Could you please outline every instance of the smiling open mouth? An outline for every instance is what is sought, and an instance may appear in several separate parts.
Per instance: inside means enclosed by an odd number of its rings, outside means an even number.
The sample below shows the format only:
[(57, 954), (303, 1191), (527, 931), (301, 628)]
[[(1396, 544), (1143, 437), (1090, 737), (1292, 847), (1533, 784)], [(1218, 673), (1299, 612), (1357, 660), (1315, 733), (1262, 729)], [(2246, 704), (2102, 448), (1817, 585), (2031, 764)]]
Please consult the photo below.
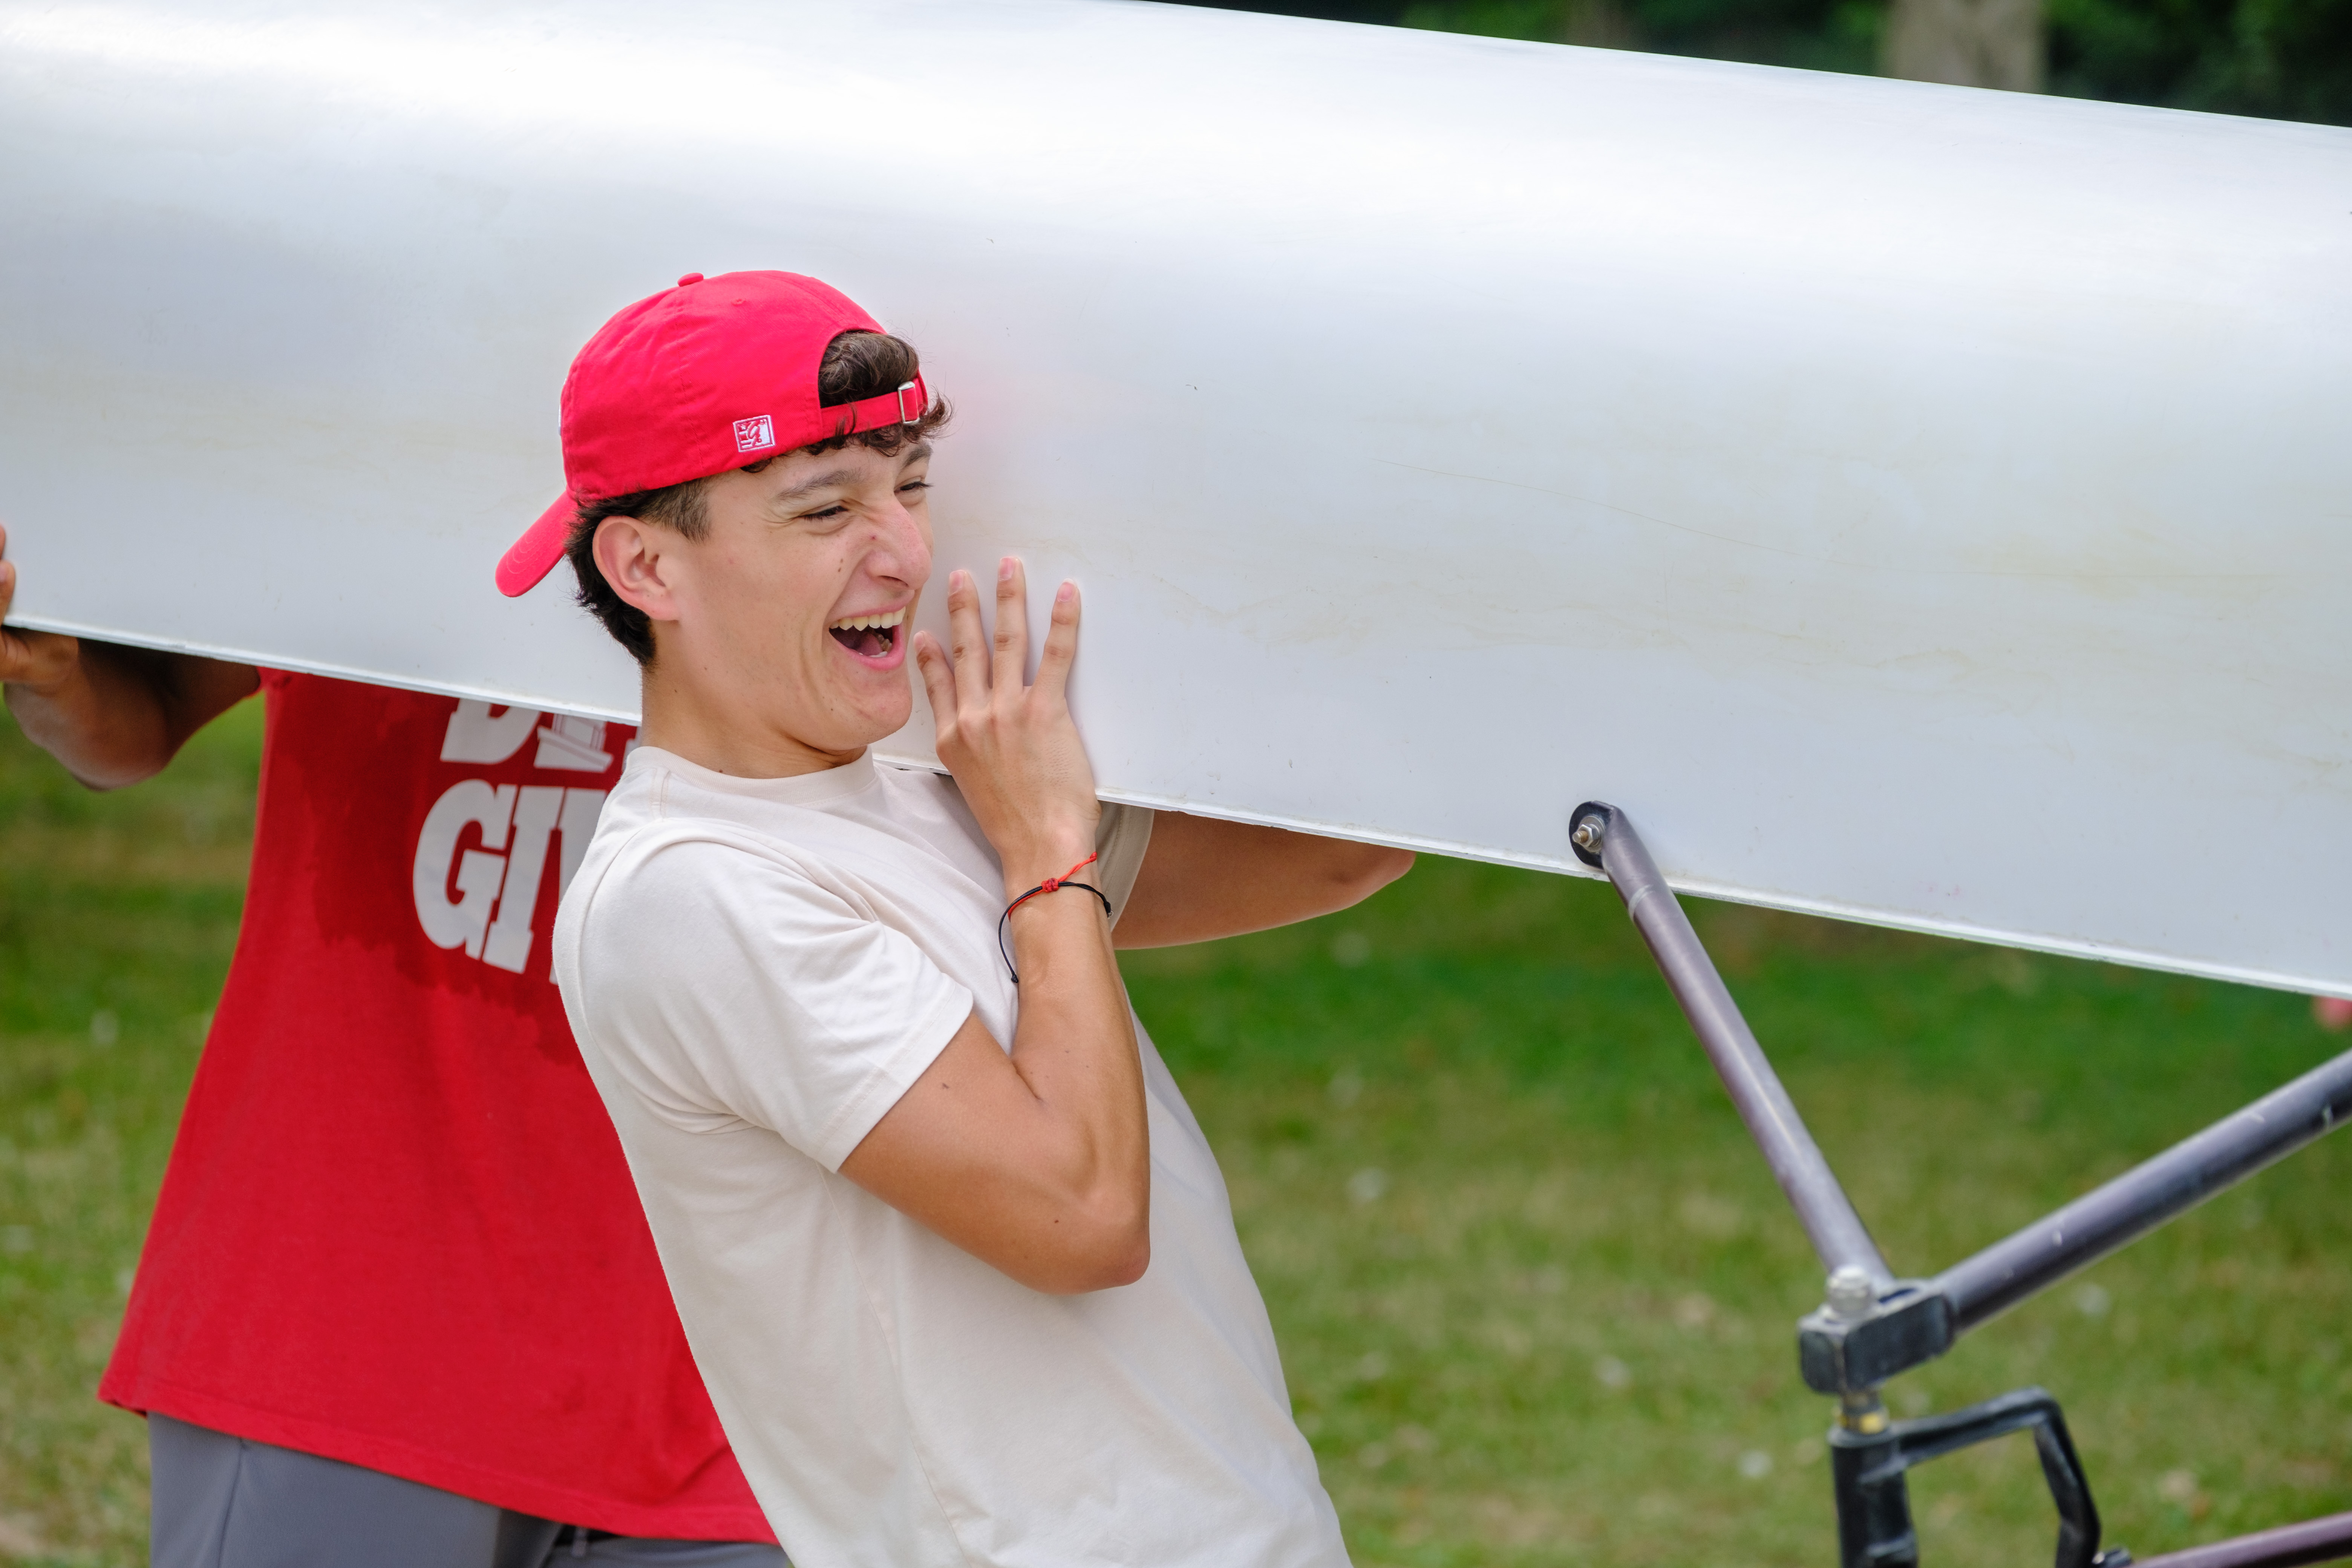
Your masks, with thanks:
[(828, 628), (830, 635), (850, 651), (869, 658), (883, 658), (892, 654), (902, 630), (907, 610), (902, 608), (887, 614), (847, 617), (833, 623)]

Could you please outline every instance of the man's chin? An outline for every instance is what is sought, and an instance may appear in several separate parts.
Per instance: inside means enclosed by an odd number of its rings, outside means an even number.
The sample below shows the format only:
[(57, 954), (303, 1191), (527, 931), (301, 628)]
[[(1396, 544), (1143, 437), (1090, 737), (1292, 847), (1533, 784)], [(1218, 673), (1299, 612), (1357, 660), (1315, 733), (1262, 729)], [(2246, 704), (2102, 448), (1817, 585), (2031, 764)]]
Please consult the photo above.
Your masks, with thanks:
[(845, 693), (834, 710), (833, 721), (826, 726), (831, 751), (854, 752), (881, 742), (905, 728), (912, 715), (911, 691), (902, 678), (892, 691), (879, 693), (869, 691)]

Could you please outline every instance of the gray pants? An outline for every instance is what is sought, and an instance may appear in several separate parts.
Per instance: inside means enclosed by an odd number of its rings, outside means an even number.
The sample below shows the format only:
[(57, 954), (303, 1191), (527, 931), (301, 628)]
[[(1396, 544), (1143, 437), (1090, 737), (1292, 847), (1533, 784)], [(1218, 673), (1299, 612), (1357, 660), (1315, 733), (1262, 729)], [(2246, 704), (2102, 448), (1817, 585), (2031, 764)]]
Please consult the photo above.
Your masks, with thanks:
[(788, 1568), (786, 1556), (774, 1545), (643, 1539), (606, 1535), (510, 1510), (352, 1465), (229, 1436), (157, 1415), (148, 1417), (152, 1479), (152, 1565), (155, 1568), (563, 1568), (576, 1561), (620, 1568)]

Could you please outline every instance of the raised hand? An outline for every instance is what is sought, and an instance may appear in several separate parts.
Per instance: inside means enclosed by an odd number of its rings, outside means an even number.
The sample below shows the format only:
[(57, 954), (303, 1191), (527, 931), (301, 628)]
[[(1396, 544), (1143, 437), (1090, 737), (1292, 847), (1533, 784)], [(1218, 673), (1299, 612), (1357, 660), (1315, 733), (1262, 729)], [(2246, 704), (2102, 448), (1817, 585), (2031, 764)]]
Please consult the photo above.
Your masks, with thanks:
[(982, 628), (978, 588), (969, 572), (951, 572), (947, 588), (951, 649), (944, 650), (924, 632), (916, 634), (914, 651), (936, 721), (938, 751), (1003, 863), (1008, 897), (1066, 870), (1092, 852), (1099, 813), (1092, 772), (1066, 704), (1066, 687), (1076, 649), (1080, 606), (1076, 586), (1066, 581), (1055, 594), (1035, 682), (1025, 680), (1028, 648), (1025, 576), (1019, 560), (1008, 556), (1000, 563), (993, 646)]
[[(1076, 892), (1031, 900), (1009, 916), (1020, 987), (1010, 1053), (991, 1034), (977, 1007), (925, 1072), (840, 1166), (843, 1174), (1011, 1278), (1043, 1291), (1080, 1292), (1129, 1284), (1145, 1273), (1150, 1252), (1150, 1149), (1141, 1060), (1112, 949), (1110, 924), (1096, 898)], [(979, 591), (968, 572), (949, 575), (950, 649), (918, 632), (913, 648), (936, 719), (939, 752), (1003, 863), (1007, 901), (1091, 855), (1099, 815), (1091, 770), (1065, 700), (1080, 621), (1077, 589), (1066, 582), (1055, 595), (1035, 683), (1027, 682), (1026, 583), (1018, 560), (1000, 563), (993, 647), (982, 629)]]

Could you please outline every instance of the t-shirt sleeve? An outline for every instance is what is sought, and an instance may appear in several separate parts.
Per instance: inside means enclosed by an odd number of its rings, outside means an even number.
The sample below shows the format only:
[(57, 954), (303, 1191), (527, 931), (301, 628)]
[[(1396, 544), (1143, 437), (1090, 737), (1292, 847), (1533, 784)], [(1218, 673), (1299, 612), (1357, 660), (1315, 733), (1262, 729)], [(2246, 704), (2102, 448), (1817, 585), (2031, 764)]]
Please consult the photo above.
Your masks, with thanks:
[(1099, 884), (1111, 903), (1113, 926), (1124, 912), (1148, 851), (1155, 814), (1149, 808), (1107, 802), (1102, 805), (1096, 840)]
[(717, 1110), (773, 1131), (831, 1171), (836, 1169), (943, 1049), (971, 1012), (972, 996), (907, 937), (794, 864), (726, 843), (691, 838), (623, 856), (599, 885), (583, 924), (581, 952), (584, 1020), (649, 1107), (679, 1125), (693, 1126)]

